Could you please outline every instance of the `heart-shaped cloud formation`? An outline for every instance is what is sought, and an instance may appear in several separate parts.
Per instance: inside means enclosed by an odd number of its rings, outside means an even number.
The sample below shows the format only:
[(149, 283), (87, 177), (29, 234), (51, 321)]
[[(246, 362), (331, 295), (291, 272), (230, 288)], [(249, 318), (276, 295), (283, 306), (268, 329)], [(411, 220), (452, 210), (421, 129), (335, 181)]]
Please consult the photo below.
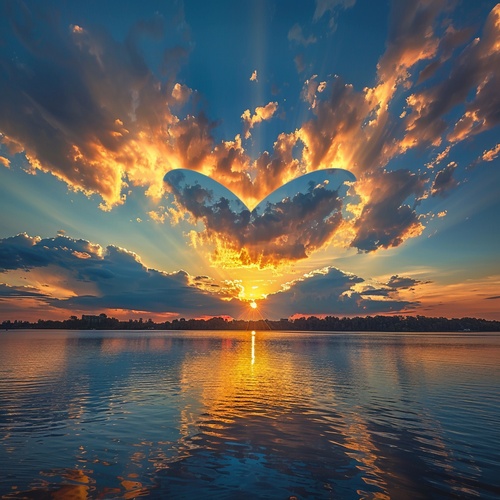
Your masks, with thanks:
[(182, 216), (188, 213), (192, 223), (202, 222), (204, 230), (190, 233), (193, 244), (208, 244), (212, 250), (212, 260), (225, 267), (239, 267), (243, 266), (272, 267), (288, 262), (306, 258), (310, 253), (327, 245), (342, 227), (343, 221), (350, 215), (345, 210), (347, 194), (350, 184), (356, 180), (353, 174), (345, 170), (332, 168), (309, 173), (291, 181), (273, 192), (251, 210), (231, 191), (216, 181), (200, 173), (185, 169), (178, 169), (168, 172), (164, 178), (167, 189), (174, 196), (175, 213)]

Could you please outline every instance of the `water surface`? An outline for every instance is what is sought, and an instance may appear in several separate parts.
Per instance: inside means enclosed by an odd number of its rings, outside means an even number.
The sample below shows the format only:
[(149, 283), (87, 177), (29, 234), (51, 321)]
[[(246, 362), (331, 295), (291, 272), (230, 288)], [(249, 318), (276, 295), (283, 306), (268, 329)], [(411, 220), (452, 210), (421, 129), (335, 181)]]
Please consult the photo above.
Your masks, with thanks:
[(0, 494), (7, 498), (290, 498), (498, 498), (500, 494), (500, 334), (424, 334), (255, 332), (197, 332), (12, 331), (0, 333)]

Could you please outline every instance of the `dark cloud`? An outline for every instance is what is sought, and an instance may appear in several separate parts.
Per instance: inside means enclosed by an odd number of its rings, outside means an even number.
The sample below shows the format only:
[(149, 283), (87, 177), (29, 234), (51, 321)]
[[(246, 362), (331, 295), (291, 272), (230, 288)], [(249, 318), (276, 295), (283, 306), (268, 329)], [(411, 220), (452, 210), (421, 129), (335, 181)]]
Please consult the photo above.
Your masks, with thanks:
[(26, 286), (11, 286), (0, 282), (0, 299), (13, 298), (19, 299), (28, 298), (49, 298), (49, 296), (41, 292), (34, 287)]
[[(406, 170), (399, 170), (391, 172), (383, 172), (366, 179), (364, 187), (370, 194), (369, 200), (364, 206), (361, 214), (354, 224), (356, 235), (350, 245), (363, 251), (373, 251), (381, 247), (385, 248), (396, 247), (409, 237), (419, 235), (423, 230), (423, 226), (415, 209), (419, 198), (424, 193), (426, 181), (423, 177)], [(407, 199), (414, 199), (412, 206), (404, 203)]]
[(457, 164), (451, 161), (447, 166), (437, 173), (432, 186), (431, 192), (433, 196), (445, 196), (447, 192), (458, 185), (458, 181), (454, 178), (454, 174)]
[(3, 239), (0, 240), (0, 272), (9, 270), (18, 269), (28, 270), (37, 267), (44, 267), (53, 264), (70, 269), (78, 269), (83, 260), (89, 259), (94, 260), (99, 258), (96, 252), (100, 247), (93, 245), (85, 240), (75, 240), (62, 236), (57, 236), (56, 238), (44, 239), (36, 237), (31, 237), (24, 233), (16, 236)]
[[(342, 224), (342, 200), (347, 190), (346, 181), (354, 181), (354, 176), (346, 171), (332, 169), (308, 174), (287, 184), (262, 202), (251, 212), (242, 202), (211, 179), (193, 172), (179, 170), (171, 171), (165, 176), (165, 180), (171, 190), (178, 208), (189, 213), (194, 222), (202, 221), (205, 229), (197, 235), (201, 242), (215, 245), (214, 257), (222, 265), (253, 265), (264, 267), (305, 258), (312, 252), (331, 240)], [(231, 259), (225, 260), (217, 257), (228, 257), (228, 251), (231, 255)]]
[[(184, 271), (167, 273), (147, 268), (136, 254), (115, 246), (109, 246), (105, 249), (84, 240), (76, 240), (66, 237), (60, 237), (43, 239), (31, 237), (27, 235), (21, 235), (0, 240), (0, 270), (4, 271), (16, 269), (38, 269), (50, 266), (51, 272), (55, 271), (64, 275), (66, 286), (74, 288), (74, 296), (67, 298), (55, 298), (49, 295), (51, 287), (42, 293), (34, 288), (1, 286), (0, 293), (3, 297), (40, 297), (54, 307), (81, 310), (123, 309), (190, 314), (223, 314), (236, 315), (241, 312), (236, 301), (223, 301), (218, 295), (201, 290), (192, 284), (192, 278)], [(77, 292), (82, 284), (91, 285), (94, 291), (92, 295)]]
[(406, 289), (414, 287), (416, 285), (424, 283), (419, 280), (408, 277), (404, 277), (396, 275), (392, 275), (386, 285), (394, 289)]
[(404, 277), (396, 275), (393, 275), (382, 287), (378, 288), (372, 286), (368, 286), (360, 293), (364, 296), (370, 296), (389, 297), (393, 298), (397, 297), (399, 290), (412, 289), (418, 285), (430, 283), (429, 281), (424, 282), (410, 277)]
[[(367, 314), (384, 312), (401, 311), (417, 305), (411, 302), (384, 297), (378, 301), (376, 298), (364, 296), (363, 291), (356, 291), (355, 285), (359, 286), (365, 281), (361, 278), (344, 272), (336, 268), (329, 267), (309, 273), (302, 279), (289, 283), (284, 290), (268, 296), (263, 305), (266, 313), (275, 314), (277, 310), (282, 314), (291, 315), (295, 314), (314, 315), (326, 314), (333, 315), (348, 315)], [(370, 295), (378, 294), (366, 292)]]

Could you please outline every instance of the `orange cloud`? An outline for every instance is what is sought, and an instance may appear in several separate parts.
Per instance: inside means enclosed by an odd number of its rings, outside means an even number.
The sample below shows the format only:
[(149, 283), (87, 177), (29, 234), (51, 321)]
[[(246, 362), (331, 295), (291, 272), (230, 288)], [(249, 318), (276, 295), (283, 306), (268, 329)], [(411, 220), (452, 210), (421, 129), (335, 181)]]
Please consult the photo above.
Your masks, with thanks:
[(484, 151), (481, 157), (482, 162), (483, 161), (490, 162), (497, 158), (500, 153), (500, 143), (493, 148), (489, 150)]
[(241, 117), (244, 123), (244, 136), (247, 140), (251, 135), (251, 129), (257, 124), (263, 121), (268, 120), (273, 117), (278, 107), (278, 102), (270, 102), (266, 105), (261, 107), (257, 107), (253, 115), (251, 113), (249, 109), (245, 110)]
[[(42, 70), (31, 79), (9, 60), (1, 62), (13, 79), (3, 84), (0, 100), (3, 111), (0, 117), (1, 139), (11, 154), (23, 151), (34, 170), (50, 172), (76, 190), (101, 194), (103, 210), (125, 202), (130, 187), (143, 186), (147, 195), (159, 201), (164, 192), (163, 176), (172, 169), (185, 168), (206, 174), (235, 192), (251, 209), (268, 194), (300, 175), (321, 169), (342, 168), (353, 172), (359, 180), (354, 190), (358, 198), (349, 202), (350, 220), (343, 223), (346, 243), (365, 251), (395, 246), (422, 233), (424, 223), (415, 210), (425, 191), (436, 193), (448, 170), (438, 173), (433, 187), (426, 186), (422, 176), (410, 176), (406, 170), (386, 173), (387, 163), (412, 148), (448, 143), (432, 165), (444, 160), (452, 145), (498, 124), (500, 63), (499, 59), (500, 5), (493, 7), (480, 38), (473, 41), (450, 63), (450, 77), (435, 84), (431, 76), (459, 45), (465, 44), (472, 31), (448, 26), (440, 40), (436, 33), (446, 1), (440, 0), (416, 2), (394, 2), (385, 54), (379, 59), (375, 86), (359, 90), (337, 76), (320, 81), (314, 75), (305, 82), (302, 97), (311, 107), (308, 117), (293, 131), (281, 132), (271, 149), (251, 159), (240, 137), (216, 143), (212, 135), (215, 124), (203, 113), (181, 115), (182, 107), (192, 101), (193, 90), (177, 81), (177, 72), (189, 49), (181, 47), (169, 50), (165, 57), (164, 79), (160, 81), (148, 68), (132, 33), (127, 43), (119, 43), (104, 33), (94, 33), (75, 25), (61, 32), (54, 30), (43, 39), (61, 47), (58, 60), (53, 61), (50, 80)], [(277, 115), (278, 102), (243, 112), (243, 139), (250, 139), (253, 126)], [(353, 1), (325, 1), (316, 3), (315, 20), (352, 5)], [(164, 221), (167, 216), (185, 217), (176, 205), (150, 210), (151, 220)], [(462, 104), (471, 92), (475, 95), (457, 122), (451, 126), (445, 119), (448, 112)], [(43, 69), (47, 47), (28, 37), (25, 42)], [(393, 114), (394, 95), (400, 91), (409, 93), (405, 108)], [(416, 91), (408, 92), (413, 84), (411, 71), (426, 64), (418, 77)], [(241, 254), (236, 259), (254, 261), (258, 257)], [(291, 37), (297, 41), (302, 31), (291, 29)], [(218, 253), (229, 252), (228, 247), (219, 242)], [(427, 81), (425, 89), (417, 88), (421, 77)], [(495, 149), (484, 155), (486, 161), (497, 154)], [(159, 27), (147, 28), (158, 34)], [(311, 245), (310, 252), (322, 245)]]

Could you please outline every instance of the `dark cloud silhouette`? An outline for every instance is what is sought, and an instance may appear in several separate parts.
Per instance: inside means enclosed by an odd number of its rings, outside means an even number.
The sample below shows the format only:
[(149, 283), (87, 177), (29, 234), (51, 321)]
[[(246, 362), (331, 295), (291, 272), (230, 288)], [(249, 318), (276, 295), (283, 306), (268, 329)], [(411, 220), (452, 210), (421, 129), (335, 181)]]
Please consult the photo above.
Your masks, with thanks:
[[(37, 270), (50, 266), (50, 271), (63, 274), (68, 287), (73, 287), (73, 296), (66, 298), (56, 298), (50, 295), (51, 285), (42, 291), (29, 287), (10, 287), (3, 284), (0, 293), (3, 297), (39, 297), (54, 307), (80, 310), (125, 309), (188, 314), (224, 314), (237, 315), (241, 308), (235, 301), (221, 300), (221, 296), (202, 290), (195, 286), (191, 277), (184, 271), (166, 273), (145, 267), (136, 254), (115, 246), (109, 246), (105, 249), (97, 245), (84, 240), (76, 240), (66, 237), (40, 239), (25, 234), (0, 240), (0, 272), (17, 269), (28, 270)], [(78, 292), (81, 285), (90, 286), (95, 290), (93, 294)]]
[(414, 287), (416, 285), (424, 283), (429, 283), (427, 282), (423, 282), (419, 280), (408, 277), (399, 276), (394, 274), (387, 282), (387, 286), (388, 286), (394, 289), (406, 289)]
[[(369, 200), (364, 206), (361, 214), (354, 224), (356, 235), (350, 245), (363, 251), (372, 251), (381, 247), (386, 248), (399, 246), (407, 237), (419, 235), (423, 230), (423, 226), (415, 209), (419, 198), (424, 192), (426, 179), (407, 170), (398, 170), (393, 172), (384, 172), (368, 178), (365, 187), (370, 194)], [(410, 198), (414, 199), (413, 206), (403, 203)]]
[(432, 196), (445, 196), (447, 192), (458, 185), (458, 181), (454, 177), (454, 173), (458, 165), (454, 162), (450, 162), (447, 166), (437, 173), (433, 183), (431, 192)]
[[(333, 267), (329, 267), (307, 274), (303, 278), (287, 284), (284, 290), (268, 296), (262, 307), (272, 315), (279, 311), (288, 315), (296, 314), (313, 315), (327, 314), (332, 315), (347, 315), (366, 314), (384, 312), (401, 311), (413, 307), (417, 304), (395, 298), (388, 298), (384, 297), (379, 300), (373, 297), (366, 297), (363, 291), (356, 291), (355, 286), (359, 287), (364, 281), (362, 278), (342, 271)], [(367, 295), (378, 295), (367, 291)]]
[(26, 298), (49, 298), (49, 296), (37, 290), (36, 288), (28, 286), (11, 286), (0, 282), (0, 299), (11, 298), (21, 299)]
[[(52, 310), (81, 311), (97, 311), (115, 309), (184, 315), (225, 315), (239, 317), (245, 305), (235, 298), (241, 290), (235, 283), (216, 284), (211, 277), (205, 275), (191, 276), (183, 270), (167, 273), (146, 267), (136, 254), (115, 246), (102, 247), (84, 240), (76, 240), (66, 237), (40, 239), (23, 234), (10, 238), (0, 239), (0, 274), (17, 270), (30, 271), (37, 274), (34, 282), (40, 282), (47, 277), (47, 283), (40, 289), (33, 286), (13, 286), (0, 283), (0, 298), (4, 310), (10, 301), (31, 300), (33, 306), (42, 311), (44, 305)], [(401, 311), (414, 307), (414, 303), (399, 299), (397, 290), (407, 288), (422, 283), (411, 278), (394, 276), (389, 280), (387, 289), (377, 289), (366, 283), (364, 279), (332, 267), (328, 267), (313, 272), (284, 285), (282, 291), (270, 295), (260, 304), (267, 317), (281, 317), (296, 314), (338, 314), (343, 315)], [(53, 287), (50, 278), (54, 275), (59, 275), (66, 288), (66, 297), (61, 297), (58, 289)]]

